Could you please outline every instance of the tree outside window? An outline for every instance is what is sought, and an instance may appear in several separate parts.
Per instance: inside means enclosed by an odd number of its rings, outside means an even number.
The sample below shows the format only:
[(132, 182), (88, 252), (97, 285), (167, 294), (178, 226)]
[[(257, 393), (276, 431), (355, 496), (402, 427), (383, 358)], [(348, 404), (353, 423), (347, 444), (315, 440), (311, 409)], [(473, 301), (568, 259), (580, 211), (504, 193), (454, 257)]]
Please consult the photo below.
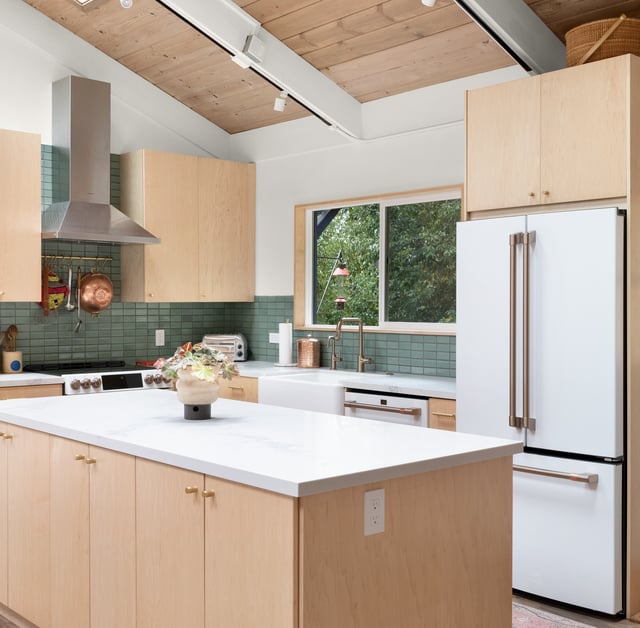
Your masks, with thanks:
[[(455, 323), (455, 228), (460, 216), (460, 195), (457, 191), (440, 194), (436, 193), (409, 200), (390, 200), (314, 210), (312, 223), (313, 257), (313, 325), (335, 325), (341, 317), (359, 317), (365, 325), (389, 328), (401, 328), (405, 325), (412, 329), (417, 325)], [(350, 273), (345, 282), (344, 295), (340, 295), (340, 281), (331, 275), (339, 263), (344, 263)], [(336, 302), (341, 296), (345, 297), (344, 309), (337, 309)]]

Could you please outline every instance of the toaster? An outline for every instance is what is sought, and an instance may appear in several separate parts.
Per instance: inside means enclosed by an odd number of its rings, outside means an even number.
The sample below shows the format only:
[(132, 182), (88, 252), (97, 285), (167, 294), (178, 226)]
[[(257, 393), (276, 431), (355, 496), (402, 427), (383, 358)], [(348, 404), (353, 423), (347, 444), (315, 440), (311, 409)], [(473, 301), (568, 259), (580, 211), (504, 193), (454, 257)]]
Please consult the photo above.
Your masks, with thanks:
[(203, 337), (202, 344), (212, 349), (214, 349), (224, 354), (229, 355), (237, 362), (247, 360), (248, 350), (245, 337), (241, 334), (237, 333), (235, 334), (208, 334)]

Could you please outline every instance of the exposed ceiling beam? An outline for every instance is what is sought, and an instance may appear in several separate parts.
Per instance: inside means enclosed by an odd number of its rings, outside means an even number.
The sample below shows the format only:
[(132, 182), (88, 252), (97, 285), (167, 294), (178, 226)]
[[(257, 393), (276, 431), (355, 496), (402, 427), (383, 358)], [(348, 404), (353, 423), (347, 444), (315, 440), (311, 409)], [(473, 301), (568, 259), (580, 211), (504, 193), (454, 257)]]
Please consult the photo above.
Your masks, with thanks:
[[(204, 2), (200, 0), (158, 0), (164, 5), (228, 51), (246, 66), (250, 65), (253, 69), (327, 123), (354, 137), (360, 137), (362, 132), (362, 119), (361, 104), (322, 73), (261, 27), (260, 23), (230, 0), (219, 0)], [(247, 37), (251, 37), (252, 45), (250, 49), (246, 49)]]
[(566, 67), (566, 54), (564, 45), (523, 0), (453, 0), (527, 71), (539, 74)]

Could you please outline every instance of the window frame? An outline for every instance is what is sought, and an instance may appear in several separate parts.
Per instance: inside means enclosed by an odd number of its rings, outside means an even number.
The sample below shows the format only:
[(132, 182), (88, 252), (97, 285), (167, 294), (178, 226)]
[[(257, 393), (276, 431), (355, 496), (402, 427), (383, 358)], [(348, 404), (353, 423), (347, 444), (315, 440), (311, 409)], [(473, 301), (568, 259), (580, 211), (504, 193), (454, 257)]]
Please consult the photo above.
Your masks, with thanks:
[[(444, 199), (461, 198), (461, 220), (464, 214), (463, 205), (463, 186), (460, 184), (391, 194), (385, 194), (332, 201), (295, 205), (294, 213), (294, 328), (299, 330), (322, 331), (332, 331), (336, 327), (332, 325), (309, 323), (313, 318), (313, 246), (309, 246), (313, 233), (313, 224), (312, 211), (330, 209), (374, 203), (380, 205), (380, 238), (381, 248), (386, 245), (386, 221), (384, 217), (383, 207)], [(442, 335), (455, 335), (456, 329), (455, 323), (423, 323), (379, 321), (377, 326), (366, 326), (367, 331), (383, 333), (400, 333)], [(385, 264), (381, 261), (379, 269), (381, 287), (386, 285), (386, 273)], [(379, 296), (379, 311), (382, 312), (384, 296), (381, 289)]]

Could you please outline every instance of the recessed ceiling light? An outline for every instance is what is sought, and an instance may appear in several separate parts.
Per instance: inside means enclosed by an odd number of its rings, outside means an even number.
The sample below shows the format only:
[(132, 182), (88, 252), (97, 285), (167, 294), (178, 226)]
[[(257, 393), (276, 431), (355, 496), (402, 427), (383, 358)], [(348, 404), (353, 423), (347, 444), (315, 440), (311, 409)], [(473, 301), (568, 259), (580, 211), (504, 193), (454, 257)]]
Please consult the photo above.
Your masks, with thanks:
[(437, 0), (421, 0), (423, 5), (430, 7), (433, 7), (435, 4)]
[(82, 6), (83, 6), (91, 2), (93, 0), (75, 0), (76, 3)]
[(133, 4), (133, 0), (120, 0), (120, 3), (122, 7), (126, 9), (131, 8)]

